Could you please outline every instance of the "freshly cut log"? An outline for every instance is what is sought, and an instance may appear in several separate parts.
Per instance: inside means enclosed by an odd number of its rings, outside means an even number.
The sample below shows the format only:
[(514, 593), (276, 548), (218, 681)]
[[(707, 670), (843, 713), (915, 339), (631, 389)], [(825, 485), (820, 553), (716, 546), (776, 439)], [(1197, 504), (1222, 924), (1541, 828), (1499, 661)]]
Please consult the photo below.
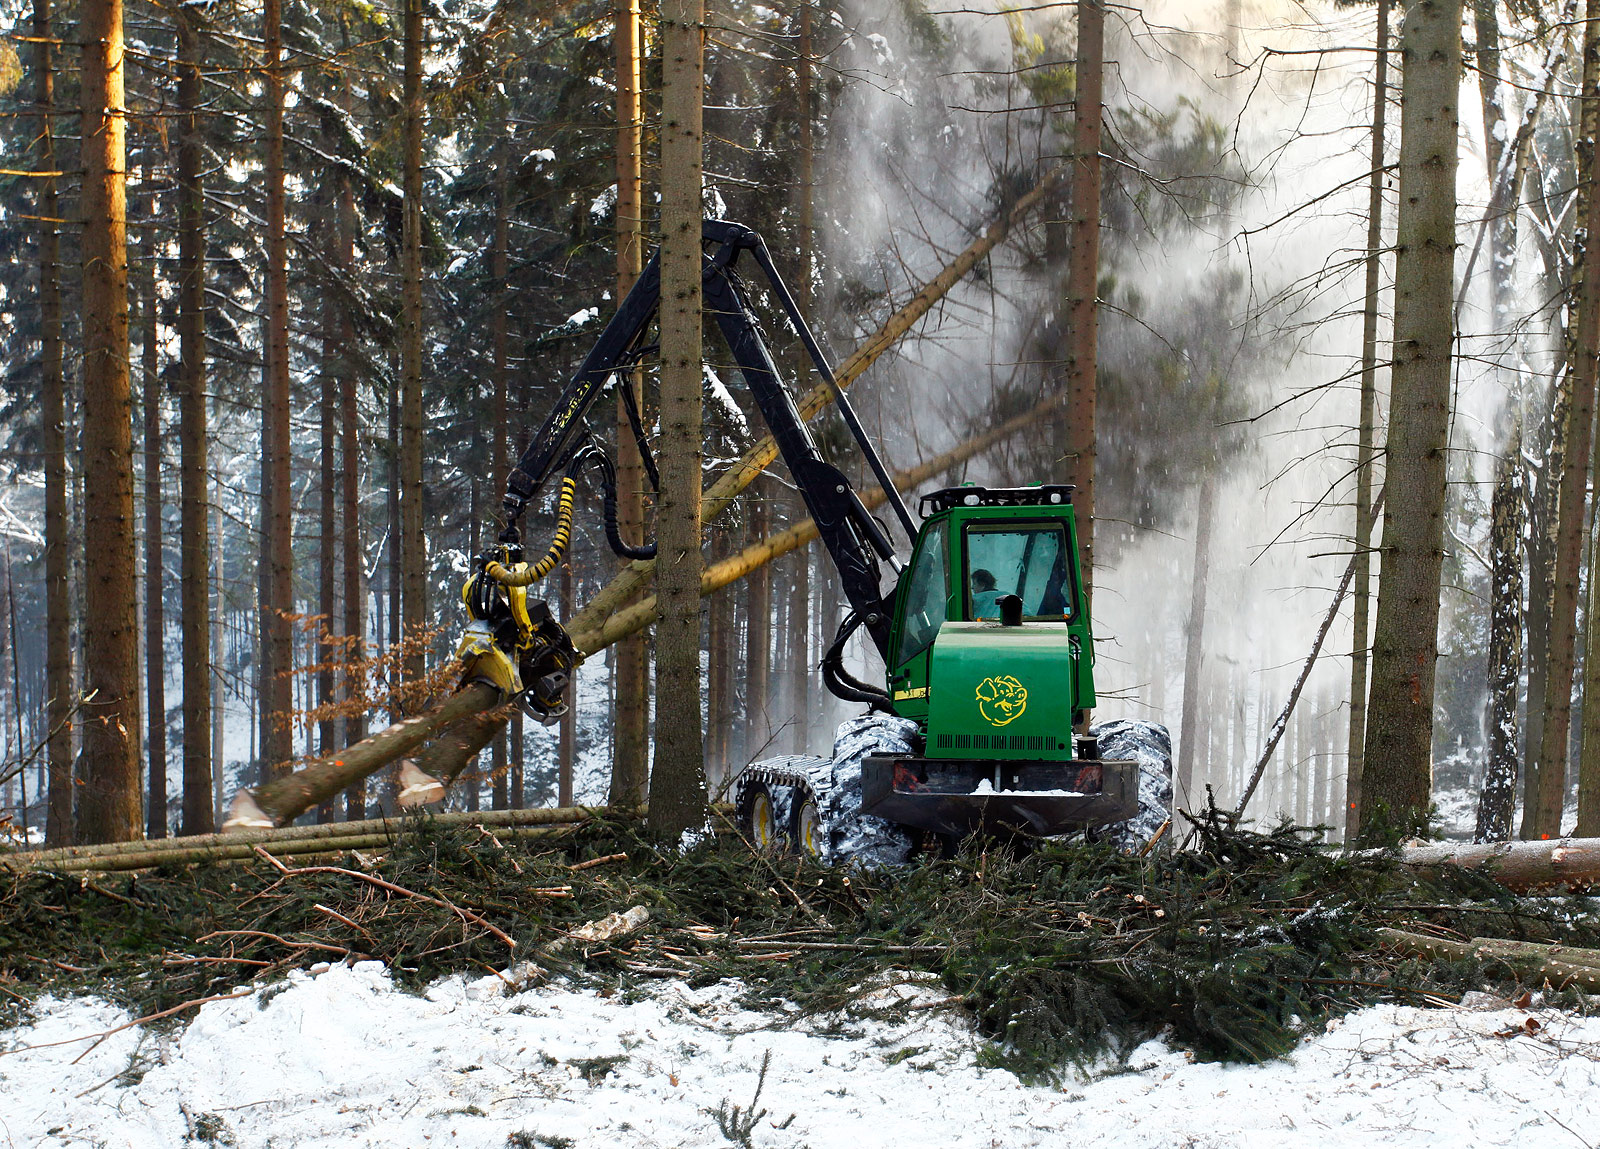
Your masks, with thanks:
[(440, 731), (463, 719), (494, 708), (502, 701), (498, 690), (482, 682), (469, 683), (420, 716), (404, 719), (337, 753), (319, 758), (304, 768), (253, 790), (241, 790), (235, 798), (223, 831), (271, 828), (287, 824), (300, 814), (335, 795), (393, 761), (408, 754)]
[(1521, 893), (1566, 889), (1577, 890), (1600, 886), (1600, 838), (1568, 838), (1563, 839), (1475, 844), (1434, 844), (1403, 848), (1400, 853), (1401, 862), (1412, 869), (1426, 870), (1452, 866), (1482, 873), (1514, 891)]
[[(1503, 962), (1521, 976), (1540, 978), (1559, 988), (1575, 987), (1591, 993), (1600, 992), (1600, 951), (1582, 950), (1486, 938), (1474, 938), (1466, 942), (1386, 928), (1377, 931), (1385, 947), (1408, 955), (1435, 959), (1491, 961)], [(1580, 964), (1570, 955), (1584, 955), (1591, 964)]]
[[(249, 849), (258, 843), (273, 851), (306, 843), (325, 849), (329, 840), (359, 838), (386, 843), (402, 832), (408, 822), (398, 818), (238, 831), (164, 839), (68, 847), (30, 852), (0, 853), (0, 870), (58, 869), (120, 857), (146, 859), (137, 864), (142, 867), (157, 864), (148, 860), (152, 856), (188, 850), (199, 860), (215, 847)], [(434, 814), (428, 821), (435, 826), (480, 826), (492, 833), (526, 827), (564, 826), (581, 823), (607, 812), (605, 808), (572, 807)], [(633, 816), (635, 810), (613, 812)], [(96, 864), (92, 868), (116, 868)]]

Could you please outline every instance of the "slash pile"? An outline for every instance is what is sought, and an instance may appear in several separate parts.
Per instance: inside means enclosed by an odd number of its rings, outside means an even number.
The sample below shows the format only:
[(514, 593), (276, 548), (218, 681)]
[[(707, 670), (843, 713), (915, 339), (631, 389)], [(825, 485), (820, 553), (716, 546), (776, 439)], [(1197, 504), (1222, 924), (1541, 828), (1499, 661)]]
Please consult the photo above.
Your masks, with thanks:
[[(1281, 1055), (1327, 1018), (1379, 1000), (1427, 1005), (1477, 990), (1516, 994), (1528, 969), (1471, 945), (1438, 946), (1431, 956), (1405, 956), (1388, 940), (1395, 936), (1464, 940), (1485, 937), (1585, 948), (1600, 946), (1600, 902), (1585, 896), (1522, 898), (1469, 871), (1418, 874), (1386, 858), (1332, 855), (1308, 831), (1285, 826), (1266, 834), (1230, 828), (1214, 817), (1197, 823), (1193, 849), (1134, 857), (1101, 845), (1059, 842), (996, 846), (880, 872), (820, 867), (799, 859), (754, 855), (739, 841), (715, 839), (681, 856), (657, 848), (628, 820), (599, 818), (534, 838), (497, 837), (492, 828), (413, 821), (382, 851), (309, 862), (262, 852), (240, 864), (165, 865), (134, 874), (26, 873), (0, 878), (0, 997), (18, 1015), (39, 992), (97, 992), (150, 1016), (315, 962), (378, 957), (415, 989), (445, 974), (520, 970), (519, 977), (562, 977), (626, 989), (641, 978), (738, 979), (750, 1005), (796, 1004), (807, 1015), (857, 1011), (886, 978), (939, 979), (948, 996), (937, 1005), (967, 1011), (989, 1043), (985, 1059), (1027, 1075), (1048, 1075), (1058, 1066), (1123, 1055), (1157, 1032), (1206, 1059), (1259, 1060)], [(1583, 1009), (1591, 1000), (1572, 988), (1545, 987), (1551, 996)], [(608, 914), (626, 915), (629, 931), (594, 928)]]

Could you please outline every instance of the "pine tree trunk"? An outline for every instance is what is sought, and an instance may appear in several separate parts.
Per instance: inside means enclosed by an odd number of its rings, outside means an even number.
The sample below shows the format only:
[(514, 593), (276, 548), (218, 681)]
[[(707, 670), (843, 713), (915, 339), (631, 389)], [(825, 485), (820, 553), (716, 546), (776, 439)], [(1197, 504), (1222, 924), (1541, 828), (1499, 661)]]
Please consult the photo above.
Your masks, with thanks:
[(96, 605), (87, 613), (84, 630), (84, 690), (94, 698), (83, 706), (78, 839), (88, 843), (131, 840), (141, 833), (140, 728), (127, 286), (123, 6), (121, 0), (83, 0), (79, 9), (83, 55), (81, 79), (82, 237), (82, 289), (83, 483), (90, 497), (83, 509), (87, 600)]
[[(1518, 764), (1517, 729), (1517, 702), (1522, 668), (1521, 625), (1522, 570), (1520, 560), (1523, 505), (1520, 419), (1516, 419), (1509, 439), (1497, 464), (1496, 479), (1491, 501), (1490, 627), (1487, 658), (1489, 703), (1487, 764), (1478, 806), (1474, 840), (1478, 842), (1504, 841), (1511, 837)], [(1600, 628), (1591, 628), (1591, 636), (1600, 634)]]
[[(1494, 348), (1496, 378), (1506, 389), (1511, 428), (1496, 467), (1495, 484), (1491, 500), (1488, 669), (1487, 758), (1476, 818), (1475, 841), (1504, 841), (1511, 836), (1518, 765), (1517, 709), (1522, 663), (1522, 530), (1523, 526), (1522, 397), (1517, 372), (1506, 368), (1507, 347)], [(1515, 181), (1501, 178), (1508, 132), (1504, 103), (1498, 13), (1496, 0), (1474, 0), (1480, 97), (1485, 127), (1485, 159), (1492, 192), (1489, 208), (1491, 329), (1503, 340), (1513, 340), (1516, 213), (1513, 209)]]
[[(340, 306), (330, 289), (322, 300), (322, 338), (318, 408), (319, 436), (318, 609), (317, 635), (335, 636), (339, 630), (336, 619), (338, 463), (337, 453), (341, 342), (337, 312)], [(316, 705), (325, 710), (336, 702), (334, 662), (343, 656), (336, 644), (314, 640), (316, 675)], [(317, 752), (324, 755), (333, 752), (339, 740), (336, 720), (329, 714), (318, 720)], [(330, 177), (326, 191), (326, 213), (332, 240), (337, 248), (339, 203), (336, 177)], [(335, 797), (330, 797), (318, 810), (318, 822), (330, 822), (336, 819)], [(330, 253), (337, 264), (337, 253)]]
[(204, 141), (199, 117), (203, 100), (202, 53), (193, 14), (185, 7), (174, 9), (178, 43), (178, 83), (177, 212), (179, 235), (178, 331), (179, 341), (181, 647), (183, 666), (183, 777), (182, 834), (211, 833), (215, 827), (213, 813), (211, 585), (205, 323), (205, 254), (206, 226), (203, 195)]
[(291, 719), (294, 634), (289, 616), (294, 609), (291, 484), (288, 258), (285, 225), (284, 111), (281, 0), (263, 0), (263, 32), (266, 67), (265, 152), (266, 228), (266, 287), (265, 376), (263, 385), (261, 515), (262, 533), (260, 621), (261, 632), (260, 667), (261, 776), (264, 781), (288, 771), (293, 756)]
[(1186, 629), (1183, 697), (1174, 800), (1181, 807), (1192, 811), (1198, 808), (1199, 796), (1194, 787), (1194, 764), (1196, 744), (1201, 736), (1200, 691), (1204, 654), (1204, 632), (1212, 527), (1216, 497), (1216, 479), (1208, 472), (1203, 478), (1198, 494), (1194, 560), (1192, 568), (1190, 613)]
[[(494, 229), (491, 253), (491, 274), (493, 289), (491, 316), (492, 378), (491, 412), (492, 434), (489, 472), (496, 492), (503, 490), (507, 474), (507, 447), (508, 435), (507, 310), (509, 299), (508, 235), (509, 231), (511, 141), (509, 123), (502, 122), (496, 160)], [(511, 780), (507, 775), (506, 738), (504, 732), (496, 732), (491, 744), (491, 764), (496, 784), (496, 802), (504, 787), (506, 805), (512, 805)]]
[[(770, 732), (769, 699), (772, 620), (771, 565), (764, 564), (747, 576), (747, 611), (744, 686), (746, 703), (737, 712), (743, 740), (742, 760), (749, 762), (766, 751)], [(770, 517), (766, 500), (760, 493), (753, 493), (749, 526), (752, 543), (764, 539), (769, 533)]]
[[(577, 718), (577, 692), (573, 690), (567, 711), (560, 720), (558, 755), (558, 784), (557, 807), (566, 808), (573, 806), (573, 779), (576, 760)], [(571, 617), (574, 601), (574, 583), (571, 563), (562, 563), (561, 568), (560, 591), (563, 617)]]
[[(617, 299), (623, 299), (642, 269), (643, 199), (639, 0), (617, 0), (615, 53), (617, 77)], [(649, 644), (643, 634), (626, 639), (613, 651), (616, 701), (610, 800), (614, 805), (638, 805), (646, 795), (649, 755)], [(641, 541), (645, 527), (644, 474), (640, 454), (619, 395), (617, 421), (618, 521), (623, 538), (636, 545)], [(633, 388), (636, 402), (643, 402), (642, 373), (633, 370), (619, 375), (619, 385)]]
[(661, 383), (660, 488), (657, 511), (657, 581), (660, 616), (656, 636), (656, 754), (649, 786), (649, 830), (656, 837), (673, 840), (705, 819), (707, 795), (700, 711), (702, 685), (700, 669), (701, 478), (702, 426), (701, 282), (703, 26), (703, 0), (663, 0), (660, 11), (663, 72), (661, 131), (662, 278), (660, 319)]
[[(345, 692), (348, 699), (361, 699), (367, 696), (365, 661), (367, 655), (362, 506), (361, 501), (361, 477), (363, 470), (359, 433), (358, 382), (352, 353), (356, 334), (347, 308), (339, 309), (340, 340), (345, 352), (339, 364), (340, 435), (343, 610), (342, 632), (349, 643), (345, 656), (348, 661)], [(336, 264), (342, 273), (353, 267), (356, 215), (353, 191), (348, 178), (338, 180)], [(365, 780), (353, 784), (345, 793), (346, 820), (359, 821), (367, 817)], [(368, 730), (364, 707), (345, 719), (345, 741), (354, 745), (364, 739)], [(342, 94), (347, 105), (349, 99), (347, 86)]]
[(1595, 193), (1594, 133), (1600, 126), (1600, 0), (1589, 0), (1584, 40), (1583, 109), (1577, 144), (1579, 150), (1578, 229), (1573, 242), (1573, 293), (1576, 299), (1575, 317), (1568, 334), (1571, 345), (1567, 373), (1570, 377), (1564, 450), (1557, 494), (1543, 721), (1537, 765), (1531, 773), (1521, 829), (1522, 838), (1558, 838), (1566, 789), (1576, 638), (1576, 614), (1583, 544), (1583, 525), (1595, 400), (1597, 329), (1600, 325), (1600, 275), (1592, 268), (1600, 198)]
[[(40, 183), (38, 204), (39, 226), (41, 377), (41, 413), (45, 492), (46, 691), (49, 735), (46, 843), (52, 846), (73, 844), (72, 719), (72, 629), (69, 569), (64, 375), (61, 331), (59, 213), (56, 178), (44, 177)], [(55, 171), (57, 162), (54, 140), (54, 75), (51, 0), (34, 0), (33, 14), (35, 97), (39, 112), (39, 170)]]
[[(796, 242), (798, 251), (796, 301), (801, 313), (809, 323), (812, 313), (815, 181), (813, 126), (812, 41), (812, 0), (799, 0), (796, 79), (798, 165)], [(792, 753), (806, 753), (808, 749), (813, 671), (810, 656), (810, 556), (801, 550), (794, 561), (786, 646), (786, 672), (790, 677), (790, 707), (794, 728), (790, 748)], [(803, 346), (796, 351), (796, 379), (801, 385), (809, 380), (813, 366)], [(790, 500), (791, 512), (797, 522), (807, 517), (803, 502), (797, 495)]]
[(404, 0), (403, 150), (402, 167), (403, 192), (400, 442), (400, 472), (403, 638), (415, 646), (406, 661), (408, 677), (420, 678), (426, 665), (422, 642), (427, 626), (426, 577), (428, 566), (423, 512), (422, 289), (422, 100), (423, 0)]
[(1067, 384), (1069, 392), (1065, 453), (1071, 482), (1078, 488), (1074, 494), (1085, 604), (1092, 600), (1094, 562), (1098, 311), (1097, 297), (1101, 186), (1101, 138), (1104, 58), (1104, 0), (1077, 0), (1078, 45), (1077, 82), (1074, 106), (1074, 140), (1071, 172), (1072, 238), (1066, 289), (1070, 342)]
[(1421, 0), (1409, 9), (1402, 34), (1403, 90), (1391, 411), (1386, 452), (1386, 485), (1408, 496), (1389, 500), (1383, 513), (1381, 581), (1374, 633), (1371, 701), (1364, 752), (1361, 840), (1376, 841), (1425, 831), (1431, 790), (1431, 748), (1450, 401), (1459, 77), (1461, 65), (1460, 0)]
[[(1600, 261), (1595, 250), (1600, 247), (1600, 187), (1596, 186), (1595, 132), (1600, 129), (1600, 0), (1591, 0), (1588, 6), (1585, 40), (1585, 105), (1582, 130), (1586, 134), (1589, 156), (1587, 213), (1583, 244), (1574, 243), (1575, 256), (1581, 250), (1584, 265), (1574, 267), (1574, 277), (1579, 279), (1577, 318), (1573, 333), (1575, 346), (1574, 393), (1588, 399), (1592, 418), (1600, 353)], [(1583, 727), (1585, 738), (1579, 766), (1577, 835), (1600, 836), (1600, 698), (1584, 690)], [(1585, 669), (1600, 667), (1600, 594), (1595, 585), (1594, 555), (1600, 555), (1600, 531), (1595, 531), (1591, 545)], [(1541, 778), (1541, 803), (1554, 810), (1549, 836), (1560, 835), (1560, 811), (1566, 789), (1566, 771), (1562, 770), (1559, 778)]]
[(1382, 233), (1383, 189), (1385, 174), (1390, 0), (1377, 0), (1376, 54), (1366, 248), (1355, 504), (1354, 544), (1356, 563), (1352, 589), (1352, 648), (1345, 805), (1345, 833), (1347, 841), (1359, 832), (1362, 797), (1363, 754), (1368, 702), (1371, 560), (1373, 521), (1372, 505), (1375, 482), (1376, 386)]
[[(146, 805), (146, 837), (161, 838), (168, 837), (165, 678), (163, 547), (162, 543), (161, 444), (162, 429), (158, 345), (159, 301), (156, 289), (156, 245), (153, 231), (143, 250), (144, 266), (140, 274), (144, 483), (144, 620), (148, 762), (148, 797)], [(154, 192), (148, 196), (149, 219), (157, 218)], [(149, 184), (149, 167), (143, 167), (143, 183)]]

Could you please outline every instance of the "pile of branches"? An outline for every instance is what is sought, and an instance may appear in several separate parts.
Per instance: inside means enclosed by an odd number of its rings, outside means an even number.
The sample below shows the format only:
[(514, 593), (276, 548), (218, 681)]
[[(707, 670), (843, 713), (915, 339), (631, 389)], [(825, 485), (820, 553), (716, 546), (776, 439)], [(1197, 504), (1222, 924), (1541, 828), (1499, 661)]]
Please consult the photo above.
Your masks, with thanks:
[[(1127, 1052), (1157, 1033), (1204, 1058), (1258, 1060), (1280, 1055), (1329, 1017), (1373, 1002), (1442, 1003), (1485, 988), (1508, 997), (1535, 988), (1582, 1009), (1590, 1002), (1571, 980), (1541, 986), (1525, 957), (1545, 946), (1600, 948), (1600, 903), (1583, 896), (1519, 897), (1482, 875), (1456, 869), (1419, 873), (1387, 857), (1334, 855), (1296, 827), (1253, 833), (1210, 818), (1196, 825), (1194, 849), (1134, 857), (1101, 845), (1052, 842), (982, 847), (888, 872), (820, 867), (800, 858), (760, 856), (726, 834), (683, 855), (661, 850), (631, 820), (598, 818), (537, 839), (498, 836), (493, 828), (411, 821), (381, 852), (356, 851), (313, 864), (260, 849), (246, 862), (159, 866), (139, 873), (35, 872), (5, 876), (0, 887), (0, 994), (19, 1015), (39, 993), (91, 992), (121, 1000), (139, 1016), (181, 1014), (187, 1006), (321, 962), (382, 959), (400, 984), (417, 990), (442, 975), (510, 972), (523, 985), (549, 978), (614, 986), (670, 976), (698, 984), (736, 977), (750, 1006), (797, 1003), (784, 1020), (882, 1008), (881, 987), (897, 978), (943, 985), (942, 995), (923, 1003), (967, 1011), (989, 1043), (986, 1059), (1030, 1076)], [(626, 914), (628, 929), (594, 929), (596, 921)], [(1522, 950), (1493, 952), (1481, 938), (1503, 939)], [(1436, 940), (1431, 950), (1395, 939)]]

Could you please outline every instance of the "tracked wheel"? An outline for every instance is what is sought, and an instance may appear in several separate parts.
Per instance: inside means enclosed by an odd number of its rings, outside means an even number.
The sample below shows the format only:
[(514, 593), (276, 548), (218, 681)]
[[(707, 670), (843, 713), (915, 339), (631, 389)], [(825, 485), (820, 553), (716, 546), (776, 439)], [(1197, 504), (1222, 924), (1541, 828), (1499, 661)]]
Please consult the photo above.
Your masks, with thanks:
[(790, 837), (798, 853), (815, 860), (821, 857), (823, 844), (822, 839), (823, 830), (815, 796), (808, 791), (797, 796), (792, 807)]
[(790, 845), (786, 827), (780, 828), (773, 795), (764, 783), (755, 783), (746, 788), (741, 797), (738, 809), (739, 827), (746, 839), (756, 850), (766, 853), (784, 852)]

